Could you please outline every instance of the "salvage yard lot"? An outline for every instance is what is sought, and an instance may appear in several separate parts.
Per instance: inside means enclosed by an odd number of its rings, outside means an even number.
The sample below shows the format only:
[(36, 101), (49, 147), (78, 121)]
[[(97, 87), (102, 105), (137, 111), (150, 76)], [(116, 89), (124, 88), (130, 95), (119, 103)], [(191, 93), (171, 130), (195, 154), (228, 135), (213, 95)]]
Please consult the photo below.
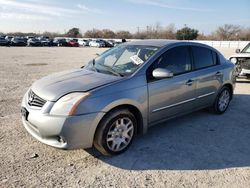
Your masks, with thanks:
[[(250, 181), (250, 80), (240, 79), (237, 83), (234, 97), (228, 110), (224, 115), (214, 115), (204, 110), (184, 116), (150, 128), (147, 134), (136, 139), (127, 152), (115, 157), (105, 157), (93, 150), (75, 150), (65, 151), (52, 148), (37, 141), (27, 133), (21, 123), (20, 106), (22, 97), (32, 83), (36, 80), (51, 73), (80, 67), (105, 49), (89, 48), (46, 48), (32, 48), (26, 47), (16, 48), (0, 47), (0, 187), (85, 187), (100, 187), (104, 186), (125, 187), (208, 187), (249, 187)], [(234, 49), (218, 49), (227, 57), (233, 53)]]

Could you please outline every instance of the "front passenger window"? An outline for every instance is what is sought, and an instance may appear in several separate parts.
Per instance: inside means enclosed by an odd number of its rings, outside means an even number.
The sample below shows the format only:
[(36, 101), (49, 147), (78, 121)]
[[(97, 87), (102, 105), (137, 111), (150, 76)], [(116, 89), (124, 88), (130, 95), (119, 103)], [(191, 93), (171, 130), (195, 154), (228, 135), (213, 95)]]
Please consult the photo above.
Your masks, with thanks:
[(180, 46), (182, 47), (176, 47), (167, 51), (155, 62), (154, 69), (157, 68), (164, 68), (169, 70), (175, 74), (173, 75), (176, 75), (191, 71), (192, 69), (192, 64), (190, 58), (189, 50), (188, 47), (184, 46)]

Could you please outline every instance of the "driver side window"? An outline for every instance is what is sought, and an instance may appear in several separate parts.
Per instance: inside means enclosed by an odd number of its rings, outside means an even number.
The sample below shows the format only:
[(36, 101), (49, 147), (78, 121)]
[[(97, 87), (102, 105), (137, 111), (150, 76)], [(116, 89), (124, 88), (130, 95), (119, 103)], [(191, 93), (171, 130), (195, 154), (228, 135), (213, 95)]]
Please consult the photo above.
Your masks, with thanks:
[(173, 72), (174, 75), (177, 75), (182, 74), (188, 72), (192, 70), (192, 64), (190, 56), (189, 49), (187, 46), (179, 46), (181, 47), (176, 47), (168, 50), (157, 59), (154, 63), (150, 69), (151, 75), (148, 76), (152, 79), (152, 71), (157, 68), (162, 68), (167, 69), (172, 72)]

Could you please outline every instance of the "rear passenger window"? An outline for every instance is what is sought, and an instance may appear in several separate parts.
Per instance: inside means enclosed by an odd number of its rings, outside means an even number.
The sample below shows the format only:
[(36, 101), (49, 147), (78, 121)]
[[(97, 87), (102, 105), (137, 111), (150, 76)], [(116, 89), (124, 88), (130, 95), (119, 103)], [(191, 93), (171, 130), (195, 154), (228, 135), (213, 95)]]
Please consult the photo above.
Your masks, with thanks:
[(213, 60), (215, 65), (218, 64), (219, 64), (219, 60), (218, 56), (216, 52), (212, 51)]
[(217, 56), (215, 52), (213, 52), (209, 49), (202, 47), (200, 47), (192, 46), (192, 50), (194, 59), (195, 67), (197, 69), (199, 69), (212, 66), (217, 64)]

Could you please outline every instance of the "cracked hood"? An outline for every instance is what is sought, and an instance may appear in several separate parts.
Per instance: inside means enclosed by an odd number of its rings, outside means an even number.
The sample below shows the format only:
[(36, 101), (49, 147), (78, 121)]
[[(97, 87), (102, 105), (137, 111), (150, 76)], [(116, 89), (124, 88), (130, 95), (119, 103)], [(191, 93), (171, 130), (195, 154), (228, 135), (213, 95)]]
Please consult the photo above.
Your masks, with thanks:
[(35, 82), (31, 87), (32, 91), (42, 98), (49, 101), (56, 101), (62, 96), (69, 93), (74, 92), (80, 91), (85, 92), (90, 90), (116, 81), (122, 79), (121, 77), (89, 71), (85, 69), (75, 69), (77, 70), (66, 71), (58, 73), (53, 74), (45, 77)]

